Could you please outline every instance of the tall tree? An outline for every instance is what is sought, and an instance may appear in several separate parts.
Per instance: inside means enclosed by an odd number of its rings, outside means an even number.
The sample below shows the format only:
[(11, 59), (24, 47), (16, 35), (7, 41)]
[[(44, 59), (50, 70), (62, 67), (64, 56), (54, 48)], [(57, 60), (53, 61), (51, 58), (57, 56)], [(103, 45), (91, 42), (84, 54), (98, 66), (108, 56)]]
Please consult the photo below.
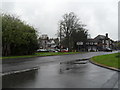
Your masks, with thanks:
[(33, 27), (26, 24), (22, 21), (16, 17), (9, 15), (3, 14), (2, 17), (2, 52), (3, 56), (14, 55), (21, 55), (32, 54), (37, 48), (38, 44), (36, 31)]
[(86, 46), (87, 39), (88, 35), (88, 31), (86, 29), (82, 28), (78, 28), (75, 32), (74, 30), (71, 36), (73, 45), (74, 50), (75, 49), (77, 49), (78, 45), (77, 47), (77, 42), (83, 42), (83, 46)]
[[(71, 41), (74, 40), (74, 38), (75, 38), (73, 34), (77, 33), (75, 32), (82, 30), (82, 31), (86, 30), (82, 28), (87, 25), (82, 24), (79, 18), (72, 12), (71, 12), (67, 14), (64, 14), (63, 16), (63, 20), (60, 21), (59, 26), (59, 33), (61, 37), (61, 34), (64, 38), (63, 43), (67, 48), (68, 46), (69, 51), (71, 49), (72, 45), (73, 42)], [(72, 37), (73, 35), (73, 39)]]

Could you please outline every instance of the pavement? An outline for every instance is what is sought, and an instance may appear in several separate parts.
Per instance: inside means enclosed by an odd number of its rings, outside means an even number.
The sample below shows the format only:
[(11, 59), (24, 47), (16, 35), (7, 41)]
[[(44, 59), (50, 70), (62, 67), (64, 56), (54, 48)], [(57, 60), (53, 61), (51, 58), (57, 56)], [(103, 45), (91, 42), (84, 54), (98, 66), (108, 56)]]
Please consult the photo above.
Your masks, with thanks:
[(3, 63), (2, 68), (3, 66), (3, 73), (6, 73), (14, 71), (18, 71), (34, 67), (39, 66), (40, 69), (28, 72), (16, 74), (7, 75), (3, 76), (3, 87), (6, 88), (6, 87), (11, 88), (52, 88), (118, 88), (119, 81), (118, 80), (119, 73), (115, 71), (100, 67), (93, 64), (89, 62), (85, 64), (76, 64), (70, 65), (71, 69), (68, 69), (68, 64), (60, 64), (60, 62), (64, 62), (71, 61), (77, 59), (81, 59), (90, 58), (94, 56), (108, 54), (112, 53), (116, 53), (117, 51), (113, 52), (91, 52), (79, 54), (69, 55), (56, 56), (38, 57), (26, 59), (21, 59), (15, 60), (17, 59), (8, 60), (4, 60)]

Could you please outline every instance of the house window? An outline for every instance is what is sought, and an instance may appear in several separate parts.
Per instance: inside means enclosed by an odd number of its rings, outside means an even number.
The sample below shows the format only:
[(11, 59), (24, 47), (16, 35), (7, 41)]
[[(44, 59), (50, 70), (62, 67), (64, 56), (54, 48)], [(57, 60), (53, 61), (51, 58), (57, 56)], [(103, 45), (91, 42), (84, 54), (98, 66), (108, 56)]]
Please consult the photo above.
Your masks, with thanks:
[(106, 47), (109, 47), (109, 42), (110, 41), (106, 40)]
[(110, 43), (111, 44), (112, 44), (111, 40)]
[(102, 43), (104, 43), (104, 40), (102, 40)]
[(107, 46), (109, 43), (107, 39), (106, 42)]
[(87, 46), (89, 43), (86, 43)]
[(94, 44), (97, 45), (96, 41)]
[(93, 45), (93, 42), (91, 42), (91, 45)]

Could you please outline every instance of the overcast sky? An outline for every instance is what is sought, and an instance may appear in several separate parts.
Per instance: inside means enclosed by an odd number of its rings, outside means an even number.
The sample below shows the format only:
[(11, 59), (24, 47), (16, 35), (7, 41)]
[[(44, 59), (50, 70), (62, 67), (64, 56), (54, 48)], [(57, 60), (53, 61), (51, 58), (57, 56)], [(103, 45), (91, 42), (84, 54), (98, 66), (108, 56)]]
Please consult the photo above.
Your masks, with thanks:
[(89, 33), (91, 36), (93, 38), (99, 34), (104, 35), (106, 34), (104, 33), (108, 33), (110, 38), (114, 40), (117, 40), (118, 38), (118, 1), (120, 0), (27, 0), (4, 0), (4, 2), (2, 4), (2, 9), (4, 13), (12, 14), (16, 16), (20, 16), (18, 17), (23, 20), (27, 23), (37, 28), (38, 32), (40, 32), (40, 34), (48, 34), (49, 37), (57, 37), (55, 34), (57, 33), (58, 27), (58, 23), (62, 18), (62, 16), (66, 13), (73, 12), (79, 17), (82, 22), (82, 23), (87, 25), (86, 28), (88, 29)]

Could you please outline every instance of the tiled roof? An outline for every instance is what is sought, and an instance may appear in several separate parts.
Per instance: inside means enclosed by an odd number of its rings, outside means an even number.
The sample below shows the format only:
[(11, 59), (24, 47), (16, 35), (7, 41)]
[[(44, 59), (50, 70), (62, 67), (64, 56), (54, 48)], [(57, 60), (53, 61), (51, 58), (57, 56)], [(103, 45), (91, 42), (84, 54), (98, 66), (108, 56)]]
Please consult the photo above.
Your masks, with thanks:
[[(98, 42), (103, 39), (107, 39), (105, 38), (107, 37), (103, 35), (100, 35), (96, 36), (96, 37), (92, 39), (88, 39), (89, 42)], [(109, 38), (106, 38), (112, 40), (113, 42), (113, 40)]]
[(98, 40), (99, 39), (105, 39), (107, 37), (103, 35), (99, 35), (94, 38), (94, 39)]

